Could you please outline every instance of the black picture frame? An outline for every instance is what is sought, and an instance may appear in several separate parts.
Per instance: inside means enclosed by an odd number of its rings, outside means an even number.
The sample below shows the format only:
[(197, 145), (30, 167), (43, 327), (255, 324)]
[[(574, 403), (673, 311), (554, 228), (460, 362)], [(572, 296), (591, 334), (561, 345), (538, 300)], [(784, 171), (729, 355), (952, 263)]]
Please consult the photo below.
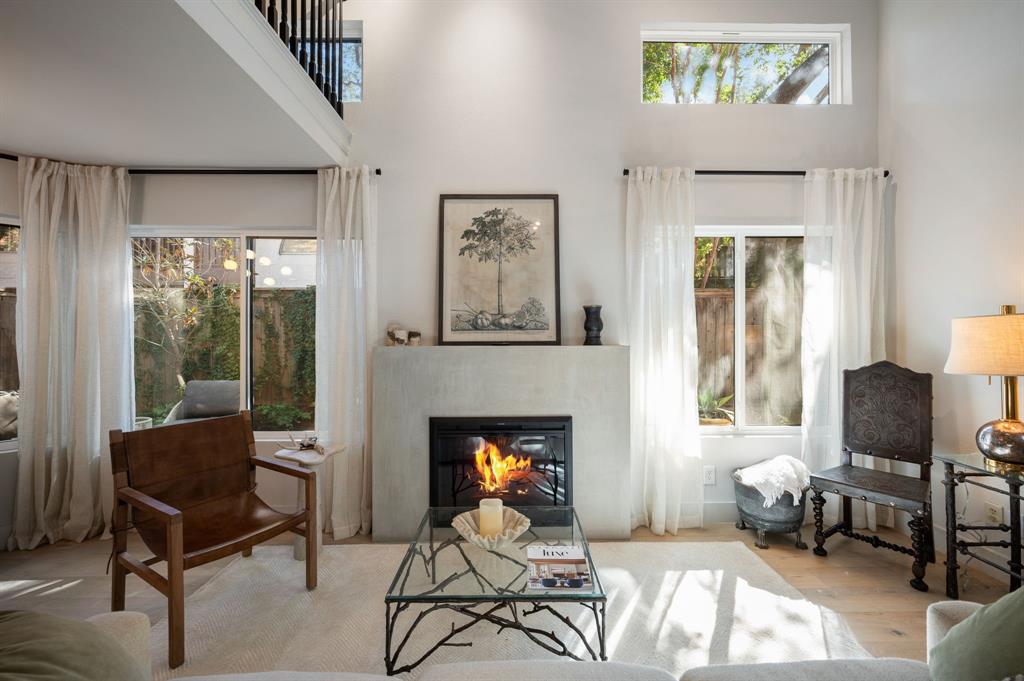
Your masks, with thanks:
[[(492, 346), (499, 345), (561, 345), (560, 272), (559, 227), (558, 194), (441, 194), (439, 201), (438, 228), (438, 278), (437, 301), (437, 345), (469, 346), (476, 345)], [(541, 339), (520, 339), (515, 336), (525, 330), (505, 329), (505, 337), (499, 338), (501, 331), (485, 330), (487, 337), (476, 339), (467, 338), (453, 339), (454, 334), (471, 334), (476, 331), (451, 329), (450, 322), (451, 309), (446, 309), (446, 273), (445, 269), (446, 245), (446, 204), (459, 201), (493, 201), (497, 203), (549, 201), (552, 218), (551, 250), (554, 297), (553, 307), (554, 337)], [(499, 290), (501, 284), (499, 275)]]

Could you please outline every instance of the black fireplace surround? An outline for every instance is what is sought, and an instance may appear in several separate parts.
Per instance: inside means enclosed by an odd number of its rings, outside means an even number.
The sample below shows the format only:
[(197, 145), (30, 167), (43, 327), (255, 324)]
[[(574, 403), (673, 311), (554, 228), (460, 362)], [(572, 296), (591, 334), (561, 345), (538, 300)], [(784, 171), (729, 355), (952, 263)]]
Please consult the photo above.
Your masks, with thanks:
[[(501, 498), (505, 505), (515, 507), (572, 506), (572, 418), (568, 416), (544, 416), (540, 417), (433, 417), (429, 419), (430, 445), (430, 506), (435, 507), (476, 507), (481, 499), (491, 497)], [(488, 444), (493, 444), (501, 457), (514, 456), (521, 461), (529, 459), (528, 470), (523, 461), (520, 473), (504, 489), (486, 491), (480, 483), (482, 478), (476, 466), (477, 451)]]

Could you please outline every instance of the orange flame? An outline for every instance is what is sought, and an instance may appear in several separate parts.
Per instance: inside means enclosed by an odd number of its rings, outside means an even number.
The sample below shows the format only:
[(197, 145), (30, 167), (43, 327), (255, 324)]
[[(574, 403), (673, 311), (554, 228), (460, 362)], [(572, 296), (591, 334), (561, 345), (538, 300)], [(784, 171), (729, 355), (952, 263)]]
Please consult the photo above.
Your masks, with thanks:
[(510, 482), (528, 478), (531, 471), (531, 457), (523, 459), (511, 454), (503, 458), (497, 446), (483, 439), (475, 454), (475, 465), (480, 478), (478, 483), (483, 491), (489, 493), (507, 492)]

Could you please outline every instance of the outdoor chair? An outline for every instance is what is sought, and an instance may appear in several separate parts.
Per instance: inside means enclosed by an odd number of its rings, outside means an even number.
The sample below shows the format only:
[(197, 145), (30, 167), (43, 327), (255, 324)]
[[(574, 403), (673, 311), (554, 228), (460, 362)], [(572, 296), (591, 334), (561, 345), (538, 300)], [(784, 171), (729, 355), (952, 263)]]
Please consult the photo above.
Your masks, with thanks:
[[(169, 666), (174, 669), (184, 662), (184, 571), (236, 553), (251, 556), (252, 547), (288, 530), (302, 536), (317, 530), (315, 473), (290, 464), (256, 456), (250, 412), (244, 411), (238, 414), (130, 432), (110, 431), (110, 444), (115, 493), (111, 611), (124, 611), (126, 574), (131, 571), (168, 598)], [(291, 515), (275, 511), (256, 495), (255, 470), (257, 466), (301, 479), (305, 484), (305, 508)], [(317, 586), (317, 541), (305, 541), (306, 587), (311, 590)], [(142, 561), (127, 552), (127, 531), (134, 526), (153, 556)], [(149, 566), (166, 561), (166, 578)]]
[[(914, 372), (884, 360), (855, 370), (844, 370), (841, 465), (813, 474), (810, 481), (815, 523), (815, 555), (827, 556), (824, 545), (827, 538), (836, 533), (914, 557), (910, 583), (916, 590), (927, 591), (929, 586), (923, 581), (927, 562), (935, 562), (930, 493), (930, 473), (932, 462), (932, 375)], [(911, 547), (891, 543), (873, 535), (866, 535), (853, 531), (852, 498), (910, 513)], [(912, 477), (855, 465), (851, 459), (855, 453), (919, 466), (919, 477)], [(842, 502), (842, 516), (837, 524), (826, 530), (823, 526), (824, 492), (840, 495)]]

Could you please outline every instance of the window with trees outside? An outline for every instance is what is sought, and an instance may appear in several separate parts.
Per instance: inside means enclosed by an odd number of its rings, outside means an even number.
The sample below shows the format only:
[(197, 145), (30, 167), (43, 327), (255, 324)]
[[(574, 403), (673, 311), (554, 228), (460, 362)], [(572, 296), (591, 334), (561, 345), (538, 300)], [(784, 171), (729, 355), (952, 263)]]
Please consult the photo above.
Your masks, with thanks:
[(803, 240), (800, 228), (745, 227), (741, 228), (699, 228), (695, 246), (694, 282), (697, 324), (699, 377), (698, 404), (701, 425), (735, 430), (800, 426), (802, 405), (801, 392), (800, 336), (803, 294)]
[(0, 441), (9, 443), (18, 436), (18, 413), (20, 389), (16, 344), (16, 320), (17, 284), (19, 269), (17, 253), (20, 241), (20, 226), (13, 224), (0, 222)]
[(647, 103), (824, 105), (841, 103), (840, 32), (762, 32), (721, 30), (717, 31), (644, 31), (642, 100)]
[(233, 236), (137, 236), (132, 239), (135, 353), (136, 417), (149, 418), (154, 426), (191, 418), (184, 405), (185, 388), (193, 381), (210, 381), (218, 383), (192, 385), (201, 402), (204, 389), (221, 402), (237, 394), (237, 407), (252, 409), (255, 431), (304, 431), (313, 429), (315, 334), (315, 239)]

